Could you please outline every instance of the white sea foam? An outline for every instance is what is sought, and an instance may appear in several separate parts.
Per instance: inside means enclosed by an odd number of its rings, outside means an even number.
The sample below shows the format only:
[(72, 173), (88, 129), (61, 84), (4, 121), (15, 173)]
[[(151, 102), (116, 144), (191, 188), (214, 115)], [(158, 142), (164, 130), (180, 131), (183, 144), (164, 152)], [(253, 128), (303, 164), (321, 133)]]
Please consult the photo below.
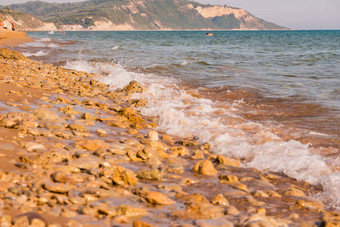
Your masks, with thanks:
[(51, 42), (51, 39), (49, 38), (42, 38), (41, 41), (44, 42)]
[(49, 43), (47, 46), (47, 47), (52, 48), (57, 48), (60, 46), (57, 44), (53, 43)]
[(27, 52), (23, 52), (23, 55), (27, 57), (34, 56), (44, 56), (48, 54), (50, 52), (39, 51), (35, 53)]
[(180, 65), (184, 66), (188, 65), (188, 61), (187, 60), (183, 60), (180, 64)]
[(142, 114), (159, 117), (159, 129), (171, 134), (184, 137), (191, 136), (198, 137), (200, 142), (210, 142), (214, 152), (246, 160), (244, 166), (266, 171), (273, 171), (287, 174), (288, 176), (315, 184), (321, 184), (325, 192), (318, 196), (328, 204), (340, 210), (340, 173), (332, 171), (327, 165), (328, 161), (325, 157), (310, 153), (308, 144), (303, 144), (294, 140), (284, 141), (274, 134), (270, 127), (244, 119), (238, 115), (237, 102), (231, 104), (214, 102), (208, 99), (194, 97), (176, 86), (176, 80), (169, 78), (161, 78), (154, 75), (129, 72), (119, 65), (101, 64), (92, 64), (82, 60), (66, 63), (67, 68), (103, 74), (101, 81), (109, 84), (114, 88), (119, 88), (125, 86), (132, 80), (136, 80), (147, 86), (147, 91), (141, 94), (135, 94), (133, 98), (144, 98), (148, 100), (148, 105), (140, 109)]
[(58, 48), (59, 46), (59, 45), (55, 43), (51, 43), (51, 39), (47, 38), (43, 38), (41, 39), (35, 40), (34, 42), (30, 42), (22, 44), (21, 44), (18, 46), (25, 47), (36, 47), (47, 48), (45, 47), (52, 48)]

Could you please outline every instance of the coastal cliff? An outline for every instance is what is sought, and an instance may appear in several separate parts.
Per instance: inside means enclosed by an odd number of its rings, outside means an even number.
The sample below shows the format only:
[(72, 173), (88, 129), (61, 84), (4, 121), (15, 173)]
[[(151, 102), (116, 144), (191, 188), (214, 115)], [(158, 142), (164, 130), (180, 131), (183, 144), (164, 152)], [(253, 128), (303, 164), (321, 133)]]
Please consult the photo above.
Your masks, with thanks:
[(78, 25), (75, 30), (177, 30), (270, 30), (287, 29), (272, 23), (267, 22), (254, 16), (245, 10), (228, 6), (206, 5), (191, 1), (183, 0), (141, 0), (135, 1), (131, 0), (123, 1), (101, 0), (90, 0), (83, 2), (58, 4), (37, 1), (33, 1), (22, 4), (13, 4), (9, 6), (12, 10), (17, 10), (24, 13), (29, 13), (35, 16), (42, 21), (52, 23), (57, 27), (63, 29), (62, 25)]
[(54, 24), (55, 23), (46, 23), (29, 14), (11, 10), (7, 8), (5, 9), (0, 10), (0, 18), (2, 18), (2, 21), (7, 22), (13, 22), (16, 28), (20, 30), (27, 30), (40, 31), (51, 30), (55, 30), (57, 29)]

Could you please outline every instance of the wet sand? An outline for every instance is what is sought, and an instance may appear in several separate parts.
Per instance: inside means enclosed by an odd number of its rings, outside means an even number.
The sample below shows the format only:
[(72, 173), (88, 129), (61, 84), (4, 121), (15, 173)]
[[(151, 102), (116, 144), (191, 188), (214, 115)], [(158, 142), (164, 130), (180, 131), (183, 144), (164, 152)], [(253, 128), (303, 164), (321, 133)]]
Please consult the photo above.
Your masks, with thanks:
[(199, 144), (195, 138), (178, 138), (155, 130), (157, 119), (143, 116), (133, 108), (147, 104), (145, 100), (135, 100), (130, 98), (131, 94), (146, 90), (138, 82), (133, 81), (126, 87), (113, 91), (106, 85), (95, 80), (99, 75), (76, 71), (32, 61), (19, 53), (1, 49), (0, 54), (0, 226), (72, 226), (272, 226), (340, 226), (340, 215), (314, 197), (323, 189), (276, 173), (267, 173), (240, 167), (242, 161), (215, 154), (208, 144)]

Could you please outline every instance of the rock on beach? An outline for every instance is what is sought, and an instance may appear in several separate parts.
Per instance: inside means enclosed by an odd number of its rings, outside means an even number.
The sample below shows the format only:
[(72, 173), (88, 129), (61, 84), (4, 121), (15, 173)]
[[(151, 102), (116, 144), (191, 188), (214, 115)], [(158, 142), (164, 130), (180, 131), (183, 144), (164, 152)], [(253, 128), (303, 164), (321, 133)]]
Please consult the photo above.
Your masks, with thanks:
[(136, 81), (131, 81), (127, 86), (113, 91), (107, 85), (96, 80), (102, 75), (74, 71), (30, 60), (17, 52), (0, 48), (0, 152), (0, 226), (78, 226), (215, 226), (303, 226), (306, 222), (310, 226), (340, 226), (340, 214), (322, 202), (314, 198), (322, 189), (306, 183), (292, 179), (282, 174), (267, 173), (241, 167), (241, 161), (215, 153), (209, 142), (201, 144), (196, 138), (180, 138), (175, 135), (169, 135), (157, 129), (157, 119), (143, 116), (138, 108), (144, 105), (149, 105), (146, 100), (133, 100), (131, 94), (144, 92), (148, 89)]

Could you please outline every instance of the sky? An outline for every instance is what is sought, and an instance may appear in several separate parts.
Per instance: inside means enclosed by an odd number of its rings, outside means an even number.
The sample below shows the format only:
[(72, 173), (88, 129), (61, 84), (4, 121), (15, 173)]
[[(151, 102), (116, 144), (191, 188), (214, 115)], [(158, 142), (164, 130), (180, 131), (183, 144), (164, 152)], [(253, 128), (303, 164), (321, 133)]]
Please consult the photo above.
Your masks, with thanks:
[[(195, 0), (195, 1), (206, 4), (211, 4), (226, 5), (245, 9), (252, 14), (257, 17), (276, 24), (293, 29), (340, 29), (340, 0)], [(7, 5), (25, 2), (28, 0), (0, 0), (0, 5)], [(82, 1), (80, 0), (43, 0), (47, 2), (56, 2), (60, 3), (65, 2), (71, 2)]]

